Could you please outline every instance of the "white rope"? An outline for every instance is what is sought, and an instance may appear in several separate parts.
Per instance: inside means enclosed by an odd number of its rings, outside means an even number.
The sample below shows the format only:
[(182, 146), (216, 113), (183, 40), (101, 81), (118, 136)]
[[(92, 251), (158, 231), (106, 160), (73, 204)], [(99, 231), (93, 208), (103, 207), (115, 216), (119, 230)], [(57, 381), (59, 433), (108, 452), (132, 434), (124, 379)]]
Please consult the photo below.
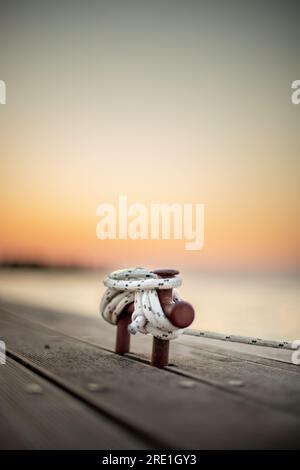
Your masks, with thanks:
[(166, 339), (172, 339), (176, 338), (182, 334), (193, 336), (247, 344), (252, 345), (284, 349), (293, 350), (299, 348), (299, 345), (295, 346), (295, 342), (268, 340), (259, 338), (228, 334), (200, 330), (186, 329), (185, 330), (174, 327), (165, 315), (160, 304), (156, 289), (173, 289), (173, 302), (175, 303), (182, 300), (175, 288), (182, 284), (182, 278), (178, 276), (171, 278), (160, 279), (154, 272), (141, 268), (133, 268), (129, 269), (119, 270), (112, 273), (103, 281), (107, 289), (100, 303), (100, 312), (104, 319), (112, 324), (116, 324), (119, 316), (127, 305), (134, 302), (134, 311), (132, 315), (132, 321), (129, 327), (129, 331), (133, 334), (140, 332), (144, 334), (150, 333), (157, 338)]
[(246, 344), (251, 345), (291, 350), (300, 349), (300, 347), (296, 341), (283, 341), (263, 339), (255, 337), (250, 337), (238, 335), (228, 334), (209, 331), (189, 329), (185, 329), (183, 334), (191, 336), (208, 338), (211, 339), (215, 339), (230, 342), (234, 342)]
[(132, 321), (128, 328), (131, 334), (135, 334), (138, 332), (145, 334), (149, 333), (158, 338), (168, 340), (175, 339), (183, 333), (183, 330), (176, 327), (171, 323), (165, 315), (161, 306), (157, 292), (160, 289), (173, 289), (173, 302), (176, 303), (182, 299), (175, 288), (182, 284), (182, 278), (178, 276), (170, 278), (159, 278), (154, 272), (141, 268), (134, 268), (130, 269), (119, 270), (112, 273), (103, 281), (107, 289), (102, 298), (100, 305), (100, 312), (104, 319), (112, 324), (116, 324), (120, 315), (125, 307), (134, 301), (134, 311), (132, 315)]

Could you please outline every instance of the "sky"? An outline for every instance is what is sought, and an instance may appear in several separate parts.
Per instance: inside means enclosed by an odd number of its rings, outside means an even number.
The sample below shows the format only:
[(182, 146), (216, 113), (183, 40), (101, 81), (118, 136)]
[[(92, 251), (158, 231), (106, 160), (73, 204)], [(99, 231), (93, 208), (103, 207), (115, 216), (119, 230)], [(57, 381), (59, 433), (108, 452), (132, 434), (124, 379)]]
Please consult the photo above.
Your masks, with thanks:
[[(296, 2), (190, 1), (38, 1), (0, 3), (0, 79), (6, 82), (8, 104), (0, 106), (0, 169), (1, 229), (0, 259), (33, 260), (60, 264), (73, 263), (95, 266), (151, 265), (211, 269), (298, 271), (300, 266), (300, 141), (299, 137), (300, 107), (291, 103), (291, 83), (300, 77), (299, 43), (300, 37), (300, 9)], [(119, 195), (127, 195), (129, 203), (205, 203), (205, 244), (201, 251), (186, 252), (183, 240), (99, 240), (96, 236), (96, 209), (101, 202), (117, 204)]]

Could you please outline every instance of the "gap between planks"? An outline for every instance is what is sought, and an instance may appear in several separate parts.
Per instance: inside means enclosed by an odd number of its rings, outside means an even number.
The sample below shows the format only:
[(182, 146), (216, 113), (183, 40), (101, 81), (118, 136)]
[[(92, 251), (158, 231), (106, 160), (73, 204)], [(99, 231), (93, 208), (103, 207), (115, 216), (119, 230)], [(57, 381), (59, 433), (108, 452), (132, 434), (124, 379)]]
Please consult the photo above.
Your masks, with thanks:
[(17, 361), (9, 351), (6, 364), (1, 370), (0, 381), (0, 410), (2, 418), (0, 432), (0, 449), (105, 449), (137, 449), (152, 448), (147, 442), (120, 426), (116, 426), (115, 422), (102, 414), (97, 413), (88, 405), (52, 382), (23, 363), (25, 361)]
[[(188, 378), (223, 391), (229, 394), (235, 395), (242, 398), (265, 407), (283, 412), (295, 417), (294, 411), (291, 411), (284, 406), (276, 406), (270, 400), (262, 399), (258, 396), (254, 396), (250, 389), (250, 393), (242, 387), (230, 386), (223, 380), (221, 382), (210, 377), (203, 375), (203, 371), (197, 369), (193, 370), (193, 367), (189, 367), (185, 370), (175, 365), (170, 365), (162, 370), (183, 377)], [(25, 319), (17, 314), (7, 311), (8, 314), (25, 324), (30, 322), (43, 329), (47, 332), (51, 331), (67, 338), (71, 338), (84, 344), (94, 347), (112, 354), (114, 354), (114, 350), (99, 345), (99, 344), (92, 341), (87, 341), (77, 336), (71, 335), (54, 329), (39, 322)], [(148, 366), (151, 367), (150, 362), (147, 358), (136, 355), (138, 354), (130, 353), (125, 355), (126, 359), (136, 361)], [(246, 363), (257, 365), (257, 362), (250, 359), (246, 355), (246, 359), (238, 358), (241, 364)], [(271, 363), (270, 365), (271, 360), (266, 360), (267, 364), (258, 363), (258, 367), (262, 369), (265, 367), (272, 367), (277, 368)], [(216, 362), (214, 365), (214, 358), (205, 358), (202, 360), (209, 360), (212, 362), (211, 366), (216, 366)], [(290, 372), (298, 373), (299, 369), (295, 368), (296, 369)], [(217, 351), (218, 355), (228, 358), (224, 353), (220, 355)]]
[[(190, 369), (185, 370), (175, 365), (170, 365), (163, 369), (164, 371), (194, 380), (221, 390), (227, 393), (239, 396), (266, 407), (274, 409), (279, 409), (294, 416), (294, 413), (292, 413), (283, 408), (281, 408), (270, 403), (252, 396), (249, 394), (245, 394), (244, 390), (238, 387), (230, 386), (204, 376), (200, 376), (198, 370), (194, 371)], [(53, 329), (38, 322), (34, 322), (31, 320), (27, 320), (11, 312), (6, 312), (25, 324), (30, 322), (43, 329), (48, 332), (51, 331), (67, 338), (71, 338), (82, 343), (96, 348), (109, 353), (114, 354), (114, 351), (109, 348), (102, 347), (97, 343), (91, 341), (87, 341), (79, 337), (64, 333)], [(127, 359), (139, 362), (151, 367), (149, 360), (132, 353), (124, 355)], [(252, 361), (247, 358), (245, 360), (241, 359), (240, 363), (247, 362), (252, 364)], [(273, 367), (273, 365), (265, 364), (259, 364), (260, 367)], [(209, 359), (213, 361), (213, 358)]]
[[(115, 404), (127, 422), (129, 417), (131, 422), (140, 425), (132, 427), (140, 433), (142, 428), (152, 428), (152, 433), (163, 435), (159, 427), (174, 431), (174, 426), (177, 425), (177, 443), (185, 439), (184, 447), (187, 447), (187, 434), (194, 443), (197, 437), (191, 430), (182, 430), (181, 421), (184, 417), (193, 424), (197, 433), (201, 428), (204, 433), (200, 442), (212, 445), (212, 440), (216, 446), (216, 433), (226, 448), (231, 437), (227, 435), (229, 429), (235, 429), (237, 434), (235, 438), (237, 443), (245, 445), (246, 435), (250, 440), (253, 446), (262, 432), (267, 433), (264, 439), (271, 439), (272, 444), (278, 446), (281, 433), (295, 428), (299, 430), (299, 420), (292, 419), (288, 420), (281, 411), (277, 410), (270, 414), (265, 407), (259, 406), (252, 401), (239, 396), (239, 400), (232, 399), (214, 389), (210, 386), (202, 386), (190, 391), (181, 391), (171, 377), (175, 374), (168, 374), (164, 371), (155, 370), (149, 366), (144, 370), (140, 367), (128, 368), (124, 365), (136, 362), (118, 358), (113, 354), (103, 351), (100, 363), (94, 363), (94, 359), (101, 357), (96, 354), (96, 348), (88, 344), (84, 347), (78, 348), (79, 343), (83, 346), (83, 341), (74, 340), (66, 335), (58, 334), (59, 341), (55, 352), (55, 347), (51, 354), (56, 354), (56, 364), (52, 363), (51, 357), (41, 355), (41, 347), (44, 341), (52, 340), (48, 329), (26, 320), (20, 321), (19, 317), (13, 319), (11, 314), (4, 314), (5, 320), (3, 324), (4, 329), (8, 325), (9, 329), (7, 330), (9, 341), (14, 340), (17, 346), (21, 338), (21, 344), (16, 348), (26, 353), (27, 357), (13, 350), (12, 354), (19, 359), (31, 364), (34, 369), (38, 368), (49, 377), (49, 373), (53, 375), (49, 370), (45, 370), (45, 366), (55, 371), (54, 379), (64, 386), (77, 392), (81, 400), (83, 392), (88, 401), (95, 401), (97, 409), (99, 405), (99, 400), (93, 400), (90, 394), (86, 395), (82, 389), (82, 383), (79, 379), (80, 388), (75, 384), (79, 382), (71, 373), (77, 363), (73, 351), (77, 351), (77, 359), (82, 357), (80, 366), (81, 374), (87, 366), (92, 378), (97, 370), (99, 375), (102, 363), (104, 377), (110, 378), (107, 373), (118, 372), (124, 389), (121, 393), (122, 402), (118, 404), (114, 395), (104, 402), (105, 406), (105, 412), (116, 415)], [(142, 396), (146, 399), (152, 397), (152, 393), (161, 389), (160, 395), (156, 397), (155, 409), (146, 410), (137, 401), (139, 412), (133, 409), (133, 417), (124, 410), (126, 395), (134, 391), (130, 385), (131, 377), (140, 383)], [(171, 423), (158, 422), (164, 417), (162, 412), (164, 405), (171, 409), (175, 404), (178, 406), (176, 415), (172, 415)], [(62, 379), (62, 374), (65, 369), (63, 364), (69, 357), (73, 364), (67, 375), (68, 381)], [(213, 420), (227, 413), (227, 421), (222, 421), (215, 425)], [(142, 409), (144, 414), (149, 416), (154, 422), (146, 422), (141, 413)], [(114, 387), (118, 382), (118, 377), (107, 381)], [(172, 395), (167, 399), (166, 391), (168, 387), (172, 386)], [(18, 324), (20, 329), (17, 343), (14, 333)], [(59, 344), (63, 346), (61, 353), (62, 357), (58, 356), (60, 348)], [(189, 397), (187, 402), (183, 401), (184, 396)], [(240, 427), (239, 422), (244, 422), (244, 427)], [(34, 364), (29, 358), (35, 358)], [(255, 423), (251, 420), (256, 415)], [(31, 341), (37, 341), (32, 346)], [(37, 361), (44, 366), (37, 365)], [(117, 368), (113, 372), (110, 368)], [(130, 397), (132, 405), (134, 400)], [(102, 350), (97, 345), (97, 350)], [(27, 334), (27, 342), (24, 342)], [(189, 402), (193, 397), (193, 403)], [(166, 431), (166, 437), (170, 437)], [(13, 320), (17, 320), (17, 325)]]

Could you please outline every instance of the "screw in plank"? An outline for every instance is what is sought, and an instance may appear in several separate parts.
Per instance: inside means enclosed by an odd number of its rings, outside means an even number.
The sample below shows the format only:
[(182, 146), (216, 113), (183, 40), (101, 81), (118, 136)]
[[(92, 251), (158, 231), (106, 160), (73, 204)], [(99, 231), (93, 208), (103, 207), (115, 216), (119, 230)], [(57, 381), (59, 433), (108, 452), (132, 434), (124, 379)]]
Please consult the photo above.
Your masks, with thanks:
[(38, 394), (42, 394), (43, 393), (43, 389), (42, 388), (39, 384), (35, 383), (27, 383), (25, 387), (25, 391), (29, 394), (34, 394), (34, 395)]

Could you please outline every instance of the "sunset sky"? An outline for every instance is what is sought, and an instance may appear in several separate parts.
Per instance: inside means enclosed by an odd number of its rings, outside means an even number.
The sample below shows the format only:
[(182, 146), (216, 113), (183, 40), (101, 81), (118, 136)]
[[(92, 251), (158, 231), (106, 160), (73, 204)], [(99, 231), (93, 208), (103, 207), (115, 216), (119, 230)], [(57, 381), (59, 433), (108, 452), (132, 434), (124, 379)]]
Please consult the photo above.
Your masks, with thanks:
[[(296, 2), (162, 1), (124, 1), (1, 2), (0, 21), (0, 77), (7, 85), (7, 105), (0, 105), (0, 133), (1, 259), (39, 260), (54, 263), (81, 263), (85, 265), (166, 265), (210, 269), (242, 269), (299, 270), (300, 264), (300, 107), (291, 103), (291, 83), (300, 77), (299, 46), (299, 7)], [(185, 252), (183, 241), (99, 241), (96, 236), (96, 208), (101, 202), (116, 203), (120, 194), (127, 195), (129, 203), (205, 203), (205, 243), (203, 251)]]

